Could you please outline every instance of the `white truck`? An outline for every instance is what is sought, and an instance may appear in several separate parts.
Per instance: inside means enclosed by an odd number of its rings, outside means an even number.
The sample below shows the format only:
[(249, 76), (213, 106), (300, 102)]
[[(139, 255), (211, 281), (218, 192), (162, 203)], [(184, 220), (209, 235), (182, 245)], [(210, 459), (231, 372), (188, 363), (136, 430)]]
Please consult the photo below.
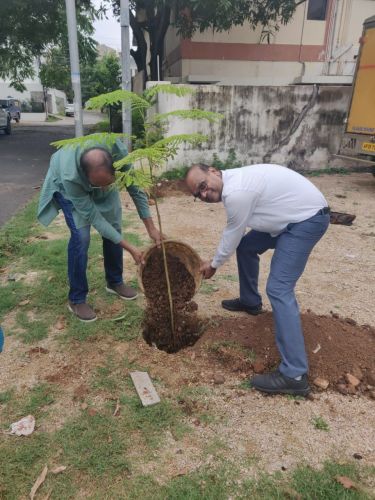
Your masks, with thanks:
[(0, 130), (4, 130), (5, 134), (10, 135), (11, 133), (11, 119), (9, 113), (5, 110), (1, 108), (0, 109)]

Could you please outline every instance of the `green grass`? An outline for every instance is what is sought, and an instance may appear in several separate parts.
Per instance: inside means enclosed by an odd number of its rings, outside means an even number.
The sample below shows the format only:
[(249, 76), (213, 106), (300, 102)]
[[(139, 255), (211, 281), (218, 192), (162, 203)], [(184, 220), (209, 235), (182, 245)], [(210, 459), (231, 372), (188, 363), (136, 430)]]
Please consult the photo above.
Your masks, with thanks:
[(338, 175), (336, 174), (344, 175), (348, 175), (354, 172), (342, 167), (327, 167), (327, 168), (308, 171), (301, 171), (300, 173), (305, 176), (310, 177), (317, 177), (323, 175)]
[(98, 414), (91, 416), (83, 412), (80, 417), (66, 424), (56, 435), (56, 444), (63, 449), (61, 460), (65, 465), (72, 466), (77, 470), (81, 470), (90, 475), (96, 477), (102, 475), (113, 476), (125, 473), (129, 471), (130, 465), (126, 455), (127, 450), (131, 443), (130, 438), (125, 429), (121, 433), (117, 421), (109, 414)]
[(209, 295), (216, 292), (218, 289), (218, 287), (217, 286), (210, 283), (202, 282), (202, 283), (199, 290), (200, 292), (201, 293)]
[(11, 389), (8, 390), (0, 393), (0, 404), (3, 405), (8, 403), (12, 398), (14, 394), (14, 391)]
[(0, 268), (12, 261), (25, 246), (25, 241), (29, 236), (37, 231), (36, 226), (36, 220), (37, 198), (34, 198), (21, 212), (9, 220), (3, 227), (0, 232)]
[(16, 319), (18, 326), (22, 328), (26, 332), (19, 334), (20, 337), (25, 344), (33, 344), (47, 337), (48, 333), (48, 325), (46, 321), (40, 320), (35, 320), (31, 321), (29, 320), (25, 311), (19, 311), (17, 314)]
[(315, 428), (316, 429), (324, 431), (329, 431), (329, 426), (327, 422), (321, 416), (320, 416), (313, 417), (312, 422), (312, 423)]

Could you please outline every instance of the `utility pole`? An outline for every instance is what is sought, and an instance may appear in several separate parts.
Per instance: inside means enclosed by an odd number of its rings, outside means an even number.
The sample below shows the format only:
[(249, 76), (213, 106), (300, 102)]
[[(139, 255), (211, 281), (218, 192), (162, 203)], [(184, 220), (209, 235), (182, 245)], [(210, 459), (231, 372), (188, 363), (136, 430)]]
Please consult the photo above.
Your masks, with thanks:
[(83, 136), (83, 124), (82, 107), (81, 88), (78, 45), (76, 17), (75, 0), (65, 0), (66, 7), (68, 34), (70, 59), (72, 87), (74, 94), (74, 107), (75, 129), (75, 136), (78, 137)]
[[(121, 34), (121, 56), (122, 78), (122, 89), (125, 90), (131, 91), (130, 55), (129, 17), (129, 0), (120, 0), (120, 12)], [(132, 121), (131, 118), (131, 105), (127, 103), (123, 103), (122, 108), (122, 115), (123, 133), (130, 135), (124, 139), (124, 143), (127, 145), (129, 152), (131, 145)]]

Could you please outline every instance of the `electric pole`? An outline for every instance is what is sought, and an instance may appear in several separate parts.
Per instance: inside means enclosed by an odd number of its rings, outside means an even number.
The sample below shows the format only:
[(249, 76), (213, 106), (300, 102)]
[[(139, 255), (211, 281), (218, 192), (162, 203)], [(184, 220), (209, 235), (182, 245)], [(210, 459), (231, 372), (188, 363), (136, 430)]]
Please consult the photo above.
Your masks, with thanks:
[[(121, 40), (121, 56), (122, 78), (122, 89), (125, 90), (131, 91), (130, 53), (130, 45), (129, 22), (129, 0), (121, 0), (120, 5)], [(123, 103), (122, 108), (122, 115), (123, 133), (128, 134), (124, 141), (130, 152), (131, 142), (132, 125), (131, 114), (131, 105), (127, 103)]]
[(71, 73), (71, 79), (74, 96), (74, 107), (75, 129), (75, 137), (83, 136), (83, 124), (82, 107), (81, 88), (78, 45), (76, 17), (75, 0), (65, 0), (66, 7), (68, 34), (69, 46)]

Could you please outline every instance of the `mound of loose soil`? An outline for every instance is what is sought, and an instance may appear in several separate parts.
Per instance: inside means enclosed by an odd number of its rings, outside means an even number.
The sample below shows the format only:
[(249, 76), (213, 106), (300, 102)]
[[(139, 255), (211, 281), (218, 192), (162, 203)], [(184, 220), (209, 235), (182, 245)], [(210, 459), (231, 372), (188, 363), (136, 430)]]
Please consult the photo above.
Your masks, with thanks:
[[(367, 325), (359, 326), (350, 318), (341, 318), (334, 314), (330, 316), (320, 316), (310, 312), (301, 315), (310, 369), (310, 378), (312, 382), (318, 377), (329, 382), (329, 387), (334, 388), (345, 394), (350, 394), (367, 392), (372, 393), (375, 389), (375, 329)], [(195, 350), (204, 344), (211, 354), (213, 361), (219, 361), (224, 370), (250, 372), (262, 372), (271, 370), (278, 366), (280, 360), (275, 341), (272, 313), (268, 312), (255, 317), (248, 317), (214, 318), (197, 344)], [(349, 382), (347, 376), (348, 372), (361, 382), (355, 387)]]
[(167, 253), (167, 261), (173, 302), (174, 320), (174, 332), (172, 332), (171, 323), (170, 306), (168, 298), (167, 287), (162, 250), (160, 249), (153, 252), (148, 259), (143, 272), (143, 285), (147, 303), (143, 328), (143, 336), (148, 344), (155, 345), (160, 349), (170, 353), (175, 352), (182, 348), (195, 343), (202, 331), (202, 323), (196, 314), (197, 304), (191, 301), (195, 292), (195, 284), (194, 279), (183, 264), (178, 258)]

